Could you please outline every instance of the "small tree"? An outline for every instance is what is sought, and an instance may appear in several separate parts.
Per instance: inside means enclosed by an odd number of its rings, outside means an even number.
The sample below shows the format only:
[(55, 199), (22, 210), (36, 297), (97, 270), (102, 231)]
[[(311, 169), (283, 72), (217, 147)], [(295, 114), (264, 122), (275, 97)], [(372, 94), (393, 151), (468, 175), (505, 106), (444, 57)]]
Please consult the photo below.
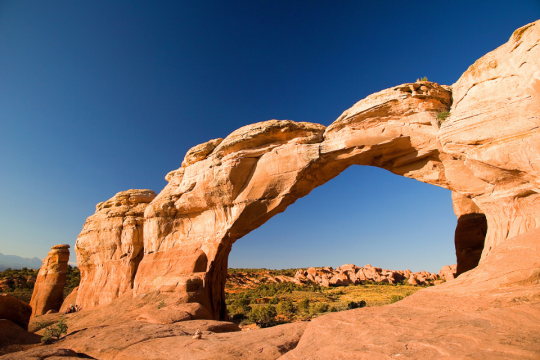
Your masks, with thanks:
[(63, 334), (67, 334), (68, 327), (65, 321), (64, 317), (61, 317), (58, 323), (49, 325), (45, 329), (43, 336), (41, 340), (43, 343), (48, 344), (52, 342), (55, 337), (57, 341)]

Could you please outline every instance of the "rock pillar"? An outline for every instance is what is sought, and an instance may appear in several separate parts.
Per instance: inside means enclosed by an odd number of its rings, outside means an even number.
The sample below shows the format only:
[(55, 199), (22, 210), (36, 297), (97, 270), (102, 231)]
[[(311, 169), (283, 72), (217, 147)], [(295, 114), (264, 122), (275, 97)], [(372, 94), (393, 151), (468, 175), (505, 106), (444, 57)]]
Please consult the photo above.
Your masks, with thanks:
[(39, 271), (30, 303), (32, 310), (32, 317), (44, 314), (50, 310), (59, 310), (63, 301), (63, 293), (66, 282), (67, 269), (70, 252), (68, 244), (53, 246), (47, 257), (43, 260), (43, 264)]

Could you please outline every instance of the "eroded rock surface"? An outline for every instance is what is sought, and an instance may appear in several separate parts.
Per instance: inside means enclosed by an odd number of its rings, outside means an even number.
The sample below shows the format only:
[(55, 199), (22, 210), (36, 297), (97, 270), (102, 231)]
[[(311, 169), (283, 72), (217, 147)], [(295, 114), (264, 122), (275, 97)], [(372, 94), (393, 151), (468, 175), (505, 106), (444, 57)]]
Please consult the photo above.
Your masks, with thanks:
[(45, 314), (50, 310), (59, 310), (64, 299), (64, 289), (67, 279), (67, 269), (69, 258), (69, 245), (64, 244), (53, 246), (47, 257), (43, 260), (43, 264), (40, 268), (34, 288), (30, 304), (32, 308), (32, 317)]
[[(536, 258), (538, 244), (540, 163), (540, 21), (516, 30), (506, 44), (486, 55), (473, 64), (451, 88), (426, 81), (400, 85), (369, 96), (346, 111), (327, 128), (318, 124), (273, 120), (241, 127), (223, 140), (217, 139), (190, 149), (180, 168), (167, 174), (168, 185), (154, 198), (150, 192), (142, 202), (127, 192), (99, 205), (95, 215), (88, 220), (77, 242), (76, 248), (82, 279), (77, 302), (83, 309), (111, 303), (129, 297), (161, 296), (176, 303), (198, 303), (216, 319), (226, 318), (224, 295), (228, 256), (233, 243), (312, 190), (330, 180), (352, 165), (378, 166), (397, 174), (452, 190), (455, 209), (463, 229), (458, 229), (458, 268), (478, 267), (435, 289), (423, 290), (401, 302), (387, 307), (325, 316), (313, 322), (295, 350), (287, 354), (286, 358), (349, 356), (363, 352), (371, 358), (394, 356), (410, 349), (413, 357), (473, 357), (476, 352), (487, 358), (537, 358), (539, 313), (537, 279), (540, 266)], [(488, 221), (484, 243), (465, 234), (476, 231), (466, 219), (479, 218), (481, 213)], [(439, 114), (450, 111), (450, 116), (440, 118)], [(339, 338), (328, 335), (331, 328)], [(351, 331), (336, 331), (339, 326)]]
[(88, 218), (77, 240), (75, 247), (78, 265), (81, 272), (81, 281), (77, 296), (77, 304), (85, 310), (100, 305), (107, 304), (127, 291), (132, 289), (135, 273), (143, 255), (143, 214), (146, 207), (156, 196), (152, 190), (129, 190), (118, 193), (112, 198), (96, 205), (96, 213)]

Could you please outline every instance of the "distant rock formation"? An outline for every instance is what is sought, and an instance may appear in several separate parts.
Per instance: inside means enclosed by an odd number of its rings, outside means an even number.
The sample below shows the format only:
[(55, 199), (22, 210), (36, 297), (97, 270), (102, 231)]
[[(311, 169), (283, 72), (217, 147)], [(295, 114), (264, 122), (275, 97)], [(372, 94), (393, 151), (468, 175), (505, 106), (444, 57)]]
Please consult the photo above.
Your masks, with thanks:
[(45, 314), (50, 310), (54, 310), (58, 311), (62, 305), (64, 288), (67, 280), (67, 269), (69, 258), (69, 245), (64, 244), (53, 246), (47, 257), (43, 260), (43, 264), (39, 271), (30, 303), (32, 310), (32, 317)]
[(436, 284), (435, 282), (441, 279), (440, 274), (436, 274), (423, 271), (413, 273), (409, 270), (388, 270), (377, 267), (373, 267), (369, 264), (363, 267), (358, 267), (353, 264), (347, 264), (334, 269), (331, 267), (299, 269), (293, 276), (279, 275), (274, 274), (272, 270), (268, 270), (256, 273), (250, 272), (237, 272), (227, 275), (227, 285), (242, 288), (250, 288), (261, 284), (280, 283), (294, 283), (299, 285), (313, 283), (324, 287), (339, 286), (345, 286), (353, 284), (361, 284), (369, 282), (378, 282), (390, 284), (395, 284), (401, 282), (406, 282), (412, 285), (423, 285)]
[(440, 269), (439, 274), (438, 273), (439, 278), (448, 281), (455, 279), (457, 276), (457, 264), (453, 264), (455, 265), (447, 265)]
[(332, 267), (317, 269), (312, 267), (305, 270), (298, 270), (294, 277), (299, 283), (313, 282), (322, 286), (328, 287), (333, 286), (346, 286), (352, 284), (360, 284), (367, 281), (379, 282), (391, 284), (395, 284), (406, 280), (410, 285), (425, 285), (439, 279), (438, 275), (424, 271), (413, 273), (409, 270), (388, 270), (377, 267), (373, 267), (369, 264), (363, 267), (358, 267), (353, 264), (347, 264), (341, 266), (334, 270)]

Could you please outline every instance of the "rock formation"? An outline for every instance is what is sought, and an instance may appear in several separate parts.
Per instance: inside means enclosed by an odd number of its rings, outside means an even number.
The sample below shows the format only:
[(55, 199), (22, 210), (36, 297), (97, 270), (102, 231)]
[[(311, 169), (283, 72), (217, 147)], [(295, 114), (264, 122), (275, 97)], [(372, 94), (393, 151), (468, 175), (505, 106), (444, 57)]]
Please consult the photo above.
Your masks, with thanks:
[(67, 280), (67, 269), (69, 258), (69, 245), (62, 244), (53, 246), (47, 257), (43, 260), (43, 264), (39, 271), (30, 303), (32, 310), (32, 317), (45, 314), (50, 310), (54, 310), (58, 311), (62, 305), (64, 288)]
[(96, 213), (88, 218), (76, 242), (75, 249), (79, 268), (81, 272), (81, 281), (78, 291), (77, 304), (84, 309), (109, 303), (115, 298), (132, 289), (134, 277), (143, 255), (143, 213), (148, 204), (155, 198), (156, 194), (151, 190), (130, 190), (118, 193), (112, 198), (96, 205)]
[(300, 269), (293, 276), (279, 275), (275, 275), (272, 270), (267, 270), (263, 272), (254, 273), (246, 272), (237, 272), (227, 275), (227, 286), (239, 288), (250, 288), (259, 284), (282, 283), (295, 283), (299, 285), (313, 283), (326, 287), (335, 286), (346, 286), (352, 284), (361, 284), (367, 282), (381, 282), (390, 284), (394, 284), (404, 281), (408, 281), (411, 277), (415, 279), (415, 285), (419, 285), (436, 284), (433, 282), (441, 279), (438, 274), (431, 273), (424, 271), (413, 273), (409, 270), (389, 270), (371, 266), (369, 264), (364, 267), (358, 267), (353, 264), (347, 264), (334, 269), (332, 267)]
[[(154, 194), (147, 190), (141, 201), (137, 190), (120, 193), (108, 202), (99, 204), (95, 215), (89, 218), (77, 242), (76, 250), (82, 278), (76, 303), (91, 310), (73, 314), (70, 327), (81, 331), (57, 344), (100, 358), (160, 358), (161, 346), (170, 357), (199, 357), (226, 338), (236, 356), (256, 358), (261, 339), (274, 341), (266, 357), (273, 359), (294, 347), (282, 359), (317, 358), (467, 358), (536, 359), (540, 358), (539, 286), (540, 221), (540, 20), (516, 30), (505, 44), (476, 61), (451, 88), (425, 81), (401, 85), (373, 94), (355, 104), (327, 128), (317, 124), (272, 120), (242, 127), (223, 139), (216, 139), (190, 149), (180, 168), (167, 174), (168, 185), (152, 200)], [(217, 336), (205, 333), (202, 339), (191, 339), (196, 329), (203, 327), (190, 321), (171, 324), (149, 323), (162, 321), (152, 313), (137, 322), (133, 313), (144, 306), (155, 306), (159, 300), (174, 305), (167, 322), (181, 318), (176, 306), (196, 302), (215, 319), (226, 318), (224, 295), (228, 256), (234, 242), (351, 165), (370, 165), (451, 190), (458, 223), (456, 234), (457, 266), (442, 273), (465, 272), (452, 281), (426, 289), (390, 306), (360, 309), (319, 317), (304, 328), (282, 333), (282, 327), (251, 333), (240, 332)], [(345, 282), (353, 268), (348, 266), (332, 281)], [(148, 330), (157, 331), (167, 339), (151, 339)], [(482, 241), (483, 215), (487, 222), (486, 238)], [(180, 333), (180, 328), (194, 327), (189, 335)], [(316, 269), (308, 269), (306, 277), (318, 275)], [(106, 340), (116, 347), (102, 350)], [(409, 283), (419, 282), (416, 276), (409, 276)], [(376, 271), (369, 270), (372, 277), (382, 276)], [(242, 349), (233, 348), (244, 341)]]
[(4, 319), (8, 320), (26, 330), (32, 313), (32, 308), (27, 304), (21, 301), (14, 297), (7, 294), (0, 294), (0, 319)]
[[(370, 95), (345, 112), (327, 128), (318, 124), (272, 120), (242, 127), (223, 139), (216, 139), (194, 147), (187, 154), (180, 168), (167, 174), (168, 185), (152, 200), (153, 194), (148, 193), (132, 218), (139, 235), (129, 243), (133, 252), (116, 250), (125, 247), (122, 232), (126, 212), (130, 210), (130, 190), (98, 206), (96, 214), (89, 218), (78, 240), (76, 249), (83, 278), (77, 303), (84, 308), (108, 303), (132, 287), (135, 295), (158, 291), (191, 302), (198, 302), (208, 309), (216, 319), (225, 319), (224, 292), (228, 256), (233, 243), (312, 190), (330, 180), (351, 165), (379, 166), (396, 174), (453, 190), (455, 211), (459, 218), (456, 239), (458, 258), (458, 273), (471, 269), (488, 256), (491, 250), (505, 239), (536, 228), (538, 213), (538, 148), (540, 101), (540, 87), (537, 43), (539, 36), (538, 24), (534, 23), (515, 31), (509, 42), (480, 59), (451, 87), (424, 81), (401, 85)], [(144, 237), (140, 243), (141, 216), (144, 206)], [(438, 115), (450, 111), (447, 119)]]

